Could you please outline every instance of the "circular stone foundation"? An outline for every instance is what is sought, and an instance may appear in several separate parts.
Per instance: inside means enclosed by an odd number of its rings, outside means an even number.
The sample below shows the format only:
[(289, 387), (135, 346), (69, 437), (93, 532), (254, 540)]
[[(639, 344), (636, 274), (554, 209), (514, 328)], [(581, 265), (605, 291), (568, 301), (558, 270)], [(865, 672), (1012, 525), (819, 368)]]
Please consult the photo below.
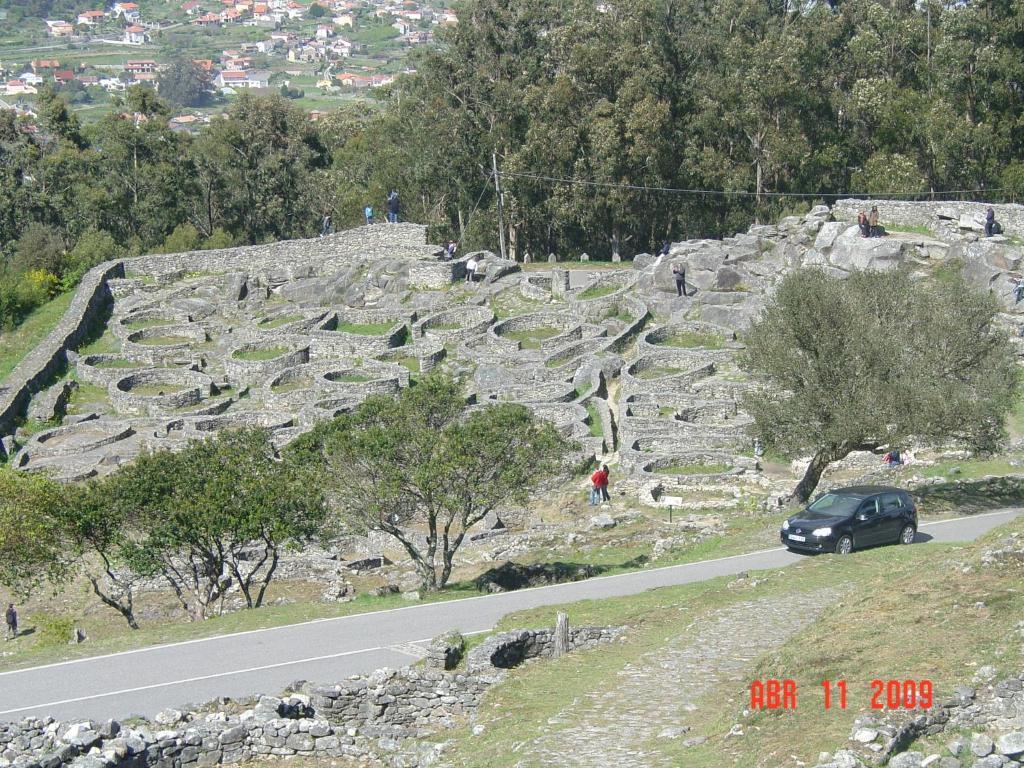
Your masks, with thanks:
[(212, 394), (212, 382), (209, 376), (198, 372), (182, 369), (150, 369), (129, 374), (110, 384), (108, 391), (111, 402), (119, 412), (155, 414), (196, 405)]

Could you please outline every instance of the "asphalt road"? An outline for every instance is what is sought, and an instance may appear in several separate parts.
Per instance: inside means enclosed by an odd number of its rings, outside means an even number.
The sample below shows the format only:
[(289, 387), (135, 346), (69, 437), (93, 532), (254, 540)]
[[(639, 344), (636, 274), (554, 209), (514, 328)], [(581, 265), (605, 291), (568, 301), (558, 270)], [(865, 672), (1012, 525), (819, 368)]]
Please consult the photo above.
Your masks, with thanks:
[[(407, 665), (418, 656), (409, 645), (420, 644), (447, 630), (457, 629), (466, 634), (489, 631), (504, 614), (519, 610), (580, 600), (630, 595), (654, 588), (700, 581), (744, 571), (782, 567), (805, 558), (779, 547), (747, 554), (518, 591), (408, 607), (196, 640), (0, 673), (0, 720), (16, 720), (26, 716), (50, 715), (60, 719), (125, 717), (131, 714), (150, 716), (165, 708), (206, 701), (217, 696), (241, 696), (256, 693), (276, 693), (297, 679), (331, 681), (383, 667)], [(968, 541), (1015, 517), (1021, 511), (1015, 509), (922, 524), (917, 540)]]

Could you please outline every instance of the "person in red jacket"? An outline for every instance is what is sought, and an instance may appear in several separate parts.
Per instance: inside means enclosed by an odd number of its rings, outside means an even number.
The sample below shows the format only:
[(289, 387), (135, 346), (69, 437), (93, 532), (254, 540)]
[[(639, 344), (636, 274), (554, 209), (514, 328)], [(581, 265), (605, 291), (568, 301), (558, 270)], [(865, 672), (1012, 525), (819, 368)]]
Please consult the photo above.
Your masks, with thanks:
[(602, 500), (609, 503), (611, 500), (608, 490), (610, 472), (608, 467), (605, 463), (601, 468), (601, 472), (603, 476), (602, 482), (599, 489)]
[(602, 497), (602, 489), (607, 485), (607, 473), (600, 467), (591, 475), (591, 481), (592, 485), (589, 502), (592, 507), (598, 505)]

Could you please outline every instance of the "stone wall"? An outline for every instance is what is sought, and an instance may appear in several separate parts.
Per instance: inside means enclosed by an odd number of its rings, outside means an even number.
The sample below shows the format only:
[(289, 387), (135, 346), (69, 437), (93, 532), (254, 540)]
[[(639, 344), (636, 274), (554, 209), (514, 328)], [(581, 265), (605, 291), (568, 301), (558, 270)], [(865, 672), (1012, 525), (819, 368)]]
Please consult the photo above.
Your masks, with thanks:
[(859, 211), (869, 211), (873, 205), (878, 207), (880, 223), (898, 226), (924, 226), (935, 231), (943, 226), (939, 222), (946, 221), (956, 224), (963, 216), (983, 219), (987, 208), (991, 206), (1005, 233), (1024, 237), (1024, 204), (997, 204), (963, 201), (946, 201), (918, 202), (883, 200), (841, 199), (835, 202), (832, 208), (833, 216), (838, 220), (855, 221)]
[(110, 304), (111, 298), (106, 282), (111, 278), (124, 276), (123, 262), (104, 262), (93, 268), (83, 277), (67, 310), (56, 327), (47, 338), (27, 355), (4, 382), (5, 387), (0, 393), (0, 436), (12, 433), (20, 417), (24, 414), (32, 395), (44, 389), (49, 380), (66, 364), (66, 353), (83, 341), (94, 326), (99, 323)]
[[(302, 684), (299, 690), (276, 697), (263, 696), (245, 700), (218, 699), (197, 711), (165, 710), (152, 719), (127, 728), (116, 721), (63, 723), (48, 719), (28, 718), (18, 723), (0, 723), (0, 765), (21, 768), (147, 768), (199, 768), (238, 763), (262, 757), (376, 757), (383, 742), (395, 747), (398, 739), (417, 747), (412, 739), (452, 725), (455, 719), (475, 711), (488, 687), (504, 677), (507, 669), (527, 659), (551, 655), (553, 630), (518, 630), (494, 635), (470, 654), (466, 672), (409, 667), (398, 670), (383, 669), (366, 676), (354, 676), (334, 685)], [(584, 627), (571, 630), (569, 650), (592, 648), (621, 638), (625, 628)]]

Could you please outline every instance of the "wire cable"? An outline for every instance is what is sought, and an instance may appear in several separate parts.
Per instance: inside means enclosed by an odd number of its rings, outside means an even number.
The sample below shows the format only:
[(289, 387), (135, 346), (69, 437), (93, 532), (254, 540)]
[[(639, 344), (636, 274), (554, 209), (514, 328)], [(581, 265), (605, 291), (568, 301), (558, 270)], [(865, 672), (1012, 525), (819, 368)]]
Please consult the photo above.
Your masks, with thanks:
[(919, 198), (940, 195), (956, 195), (1001, 192), (1006, 191), (1002, 188), (962, 190), (950, 190), (935, 192), (878, 192), (874, 193), (852, 192), (837, 193), (809, 192), (782, 192), (764, 191), (759, 193), (746, 190), (731, 191), (690, 188), (676, 188), (592, 181), (583, 179), (563, 178), (520, 172), (500, 171), (499, 175), (545, 182), (577, 185), (600, 188), (623, 189), (646, 192), (697, 195), (707, 195), (747, 197), (764, 197), (781, 198), (788, 197), (811, 198), (842, 198), (875, 199), (890, 197), (900, 197)]

